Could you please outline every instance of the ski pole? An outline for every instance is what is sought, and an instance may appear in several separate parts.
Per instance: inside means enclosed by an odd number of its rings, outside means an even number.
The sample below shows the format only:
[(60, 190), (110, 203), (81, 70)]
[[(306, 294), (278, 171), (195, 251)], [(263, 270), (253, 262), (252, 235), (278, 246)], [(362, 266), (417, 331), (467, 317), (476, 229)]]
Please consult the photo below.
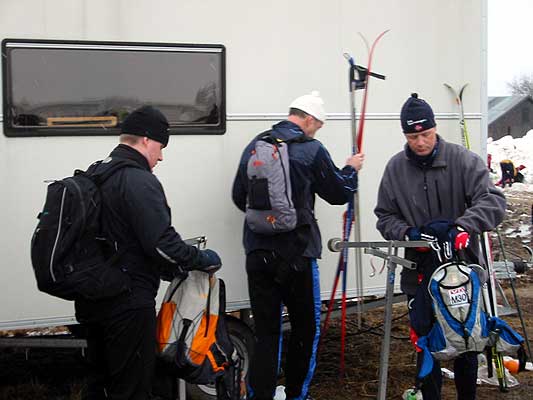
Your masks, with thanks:
[(508, 388), (504, 365), (503, 360), (501, 353), (497, 352), (496, 344), (499, 339), (499, 332), (497, 332), (498, 337), (495, 343), (492, 348), (492, 357), (495, 363), (497, 377), (499, 385), (500, 392), (508, 392)]
[[(483, 287), (483, 295), (485, 303), (485, 306), (490, 317), (497, 317), (498, 315), (496, 294), (495, 287), (495, 279), (494, 270), (492, 262), (492, 253), (489, 238), (486, 231), (484, 234), (480, 236), (482, 239), (480, 246), (485, 259), (487, 272), (489, 276), (487, 281)], [(499, 385), (499, 389), (502, 393), (508, 391), (506, 377), (503, 362), (503, 357), (501, 353), (497, 351), (496, 347), (498, 338), (496, 339), (491, 349), (491, 355), (495, 365)]]
[[(361, 143), (359, 143), (357, 129), (356, 104), (355, 93), (357, 89), (366, 89), (366, 79), (360, 79), (361, 68), (358, 70), (353, 58), (344, 52), (344, 57), (348, 60), (350, 67), (349, 74), (350, 85), (349, 89), (350, 95), (351, 134), (352, 142), (352, 154), (355, 155), (361, 151)], [(362, 278), (362, 258), (360, 249), (354, 249), (356, 271), (356, 293), (357, 323), (358, 329), (362, 328), (362, 299), (363, 295)], [(355, 192), (353, 198), (348, 207), (353, 214), (355, 220), (354, 239), (356, 242), (361, 240), (360, 228), (359, 189)], [(346, 294), (345, 292), (346, 272), (345, 270), (342, 307), (345, 308), (345, 300)], [(342, 326), (344, 329), (346, 319), (342, 318)], [(346, 239), (349, 240), (349, 235), (350, 231)]]
[[(322, 330), (322, 338), (328, 330), (330, 316), (333, 309), (338, 284), (341, 273), (343, 277), (343, 290), (341, 302), (341, 349), (339, 371), (339, 375), (343, 380), (345, 363), (344, 362), (345, 341), (346, 331), (346, 274), (347, 268), (348, 248), (344, 248), (340, 253), (336, 274), (326, 316)], [(343, 240), (347, 241), (349, 237), (353, 219), (353, 210), (349, 205), (343, 216)], [(321, 348), (321, 341), (319, 347)]]
[[(348, 249), (346, 248), (339, 254), (339, 260), (326, 316), (323, 326), (323, 335), (329, 327), (329, 320), (333, 307), (339, 280), (342, 274), (341, 316), (341, 344), (339, 373), (342, 379), (344, 372), (344, 358), (346, 327), (346, 297), (347, 275), (347, 269)], [(352, 138), (352, 154), (356, 154), (357, 150), (356, 143), (356, 137), (355, 120), (356, 116), (355, 103), (355, 91), (358, 86), (358, 81), (356, 78), (357, 67), (353, 59), (347, 52), (343, 54), (349, 64), (349, 78), (350, 104), (352, 124), (351, 128)], [(350, 236), (353, 223), (354, 211), (354, 200), (348, 202), (347, 209), (344, 214), (343, 223), (343, 240), (348, 241)]]
[[(369, 55), (369, 68), (364, 68), (356, 64), (353, 58), (347, 53), (342, 54), (349, 63), (349, 81), (350, 103), (351, 126), (352, 146), (352, 154), (356, 154), (361, 150), (362, 138), (362, 129), (357, 134), (357, 127), (355, 93), (356, 89), (362, 89), (366, 88), (369, 76), (375, 77), (381, 79), (385, 79), (385, 76), (374, 73), (370, 70), (370, 66), (375, 45), (379, 40), (387, 31), (380, 34), (373, 43), (372, 49)], [(327, 330), (340, 277), (342, 274), (341, 322), (341, 358), (340, 367), (341, 377), (344, 373), (344, 355), (346, 326), (346, 295), (348, 248), (339, 255), (339, 260), (325, 320), (323, 326), (323, 335)], [(348, 202), (348, 205), (343, 223), (343, 240), (348, 241), (350, 237), (353, 224), (356, 220), (356, 228), (354, 234), (354, 241), (360, 241), (359, 202), (358, 191), (354, 193), (353, 200)], [(362, 264), (360, 249), (355, 249), (356, 261), (356, 281), (357, 285), (356, 292), (358, 323), (359, 330), (361, 326), (363, 291)], [(364, 120), (364, 114), (363, 112), (360, 119)], [(365, 103), (366, 101), (366, 90), (365, 92)]]
[(515, 302), (522, 329), (526, 343), (528, 351), (529, 360), (533, 360), (529, 341), (526, 328), (523, 317), (518, 297), (516, 291), (513, 278), (508, 264), (502, 237), (498, 228), (496, 228), (496, 232), (498, 237), (500, 248), (506, 269)]

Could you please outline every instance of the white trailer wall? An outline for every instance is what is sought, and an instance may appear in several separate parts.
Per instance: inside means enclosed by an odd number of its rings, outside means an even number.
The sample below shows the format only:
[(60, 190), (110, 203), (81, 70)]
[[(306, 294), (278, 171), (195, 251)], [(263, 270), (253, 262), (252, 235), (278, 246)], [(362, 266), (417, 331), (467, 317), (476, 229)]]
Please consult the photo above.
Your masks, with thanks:
[[(387, 81), (371, 81), (364, 145), (367, 161), (360, 175), (361, 227), (363, 240), (380, 240), (373, 213), (379, 181), (386, 162), (404, 143), (399, 124), (399, 109), (411, 92), (417, 92), (432, 104), (436, 114), (439, 133), (450, 141), (460, 142), (456, 106), (443, 83), (447, 82), (456, 87), (469, 82), (464, 99), (472, 143), (476, 151), (482, 150), (485, 139), (484, 117), (486, 110), (485, 12), (486, 0), (405, 0), (359, 0), (254, 1), (96, 0), (4, 0), (0, 3), (0, 38), (13, 38), (221, 44), (226, 45), (227, 131), (223, 136), (173, 136), (156, 173), (164, 185), (173, 213), (174, 226), (185, 237), (207, 234), (209, 246), (220, 251), (224, 264), (222, 272), (228, 287), (228, 299), (232, 308), (244, 307), (248, 302), (241, 237), (243, 215), (233, 206), (230, 196), (231, 186), (238, 160), (244, 146), (254, 135), (286, 116), (288, 105), (293, 98), (315, 89), (320, 90), (326, 104), (329, 120), (316, 137), (328, 147), (337, 165), (342, 166), (351, 148), (347, 64), (342, 54), (349, 51), (359, 64), (366, 65), (366, 49), (357, 32), (363, 32), (371, 41), (381, 30), (390, 29), (376, 50), (373, 69), (387, 76)], [(0, 200), (3, 245), (0, 249), (1, 287), (0, 329), (70, 321), (73, 304), (39, 293), (36, 288), (29, 258), (29, 243), (45, 193), (44, 179), (63, 177), (106, 155), (117, 142), (117, 137), (64, 137), (10, 138), (0, 135), (0, 182), (3, 188)], [(324, 240), (340, 236), (342, 207), (330, 206), (318, 201), (317, 212)], [(325, 248), (321, 266), (323, 298), (328, 296), (333, 280), (337, 257)], [(370, 279), (370, 258), (364, 255), (365, 294), (378, 295), (384, 292), (384, 274)], [(355, 272), (352, 264), (349, 283), (353, 295)]]

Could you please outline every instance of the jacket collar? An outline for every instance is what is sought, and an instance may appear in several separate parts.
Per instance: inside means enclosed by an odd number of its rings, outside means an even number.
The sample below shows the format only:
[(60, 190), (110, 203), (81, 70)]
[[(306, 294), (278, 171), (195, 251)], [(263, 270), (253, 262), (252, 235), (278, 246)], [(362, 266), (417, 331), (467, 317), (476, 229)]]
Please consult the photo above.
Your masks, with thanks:
[(414, 163), (422, 168), (440, 168), (448, 166), (445, 157), (447, 150), (447, 142), (439, 135), (437, 135), (437, 142), (433, 152), (429, 155), (424, 157), (419, 157), (409, 148), (408, 144), (405, 144), (404, 149), (404, 154), (408, 160)]
[(284, 120), (274, 125), (272, 128), (275, 137), (282, 140), (292, 140), (305, 135), (305, 134), (299, 126), (294, 123), (287, 120)]
[(124, 144), (119, 144), (110, 154), (110, 158), (118, 158), (130, 160), (135, 162), (148, 171), (151, 171), (147, 160), (142, 154), (132, 147)]

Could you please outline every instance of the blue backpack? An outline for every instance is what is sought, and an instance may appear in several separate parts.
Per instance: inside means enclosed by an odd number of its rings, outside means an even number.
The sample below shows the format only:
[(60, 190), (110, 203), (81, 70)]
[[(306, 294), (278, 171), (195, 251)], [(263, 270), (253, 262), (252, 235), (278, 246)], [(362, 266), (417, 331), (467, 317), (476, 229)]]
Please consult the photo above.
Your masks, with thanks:
[[(449, 262), (438, 267), (431, 276), (426, 286), (421, 285), (418, 289), (427, 290), (425, 299), (429, 300), (434, 318), (428, 333), (418, 338), (417, 345), (424, 353), (423, 361), (417, 378), (422, 379), (433, 370), (433, 359), (442, 360), (448, 360), (453, 359), (466, 352), (482, 352), (488, 346), (496, 346), (496, 350), (504, 355), (515, 355), (525, 340), (505, 322), (497, 317), (489, 317), (483, 308), (483, 298), (482, 293), (485, 282), (485, 273), (480, 266), (473, 264), (467, 265), (461, 262)], [(418, 326), (413, 326), (416, 332)], [(416, 317), (413, 322), (418, 323)]]

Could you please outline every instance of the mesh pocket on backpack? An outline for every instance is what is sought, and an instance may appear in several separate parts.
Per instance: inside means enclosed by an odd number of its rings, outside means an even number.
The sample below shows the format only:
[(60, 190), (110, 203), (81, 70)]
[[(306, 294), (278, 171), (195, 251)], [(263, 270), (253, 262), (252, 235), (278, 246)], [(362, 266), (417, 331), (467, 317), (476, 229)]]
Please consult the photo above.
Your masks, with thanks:
[(268, 179), (264, 178), (256, 179), (258, 178), (254, 178), (249, 180), (249, 188), (248, 199), (249, 203), (248, 208), (258, 210), (271, 210), (272, 208), (270, 201), (268, 182)]

